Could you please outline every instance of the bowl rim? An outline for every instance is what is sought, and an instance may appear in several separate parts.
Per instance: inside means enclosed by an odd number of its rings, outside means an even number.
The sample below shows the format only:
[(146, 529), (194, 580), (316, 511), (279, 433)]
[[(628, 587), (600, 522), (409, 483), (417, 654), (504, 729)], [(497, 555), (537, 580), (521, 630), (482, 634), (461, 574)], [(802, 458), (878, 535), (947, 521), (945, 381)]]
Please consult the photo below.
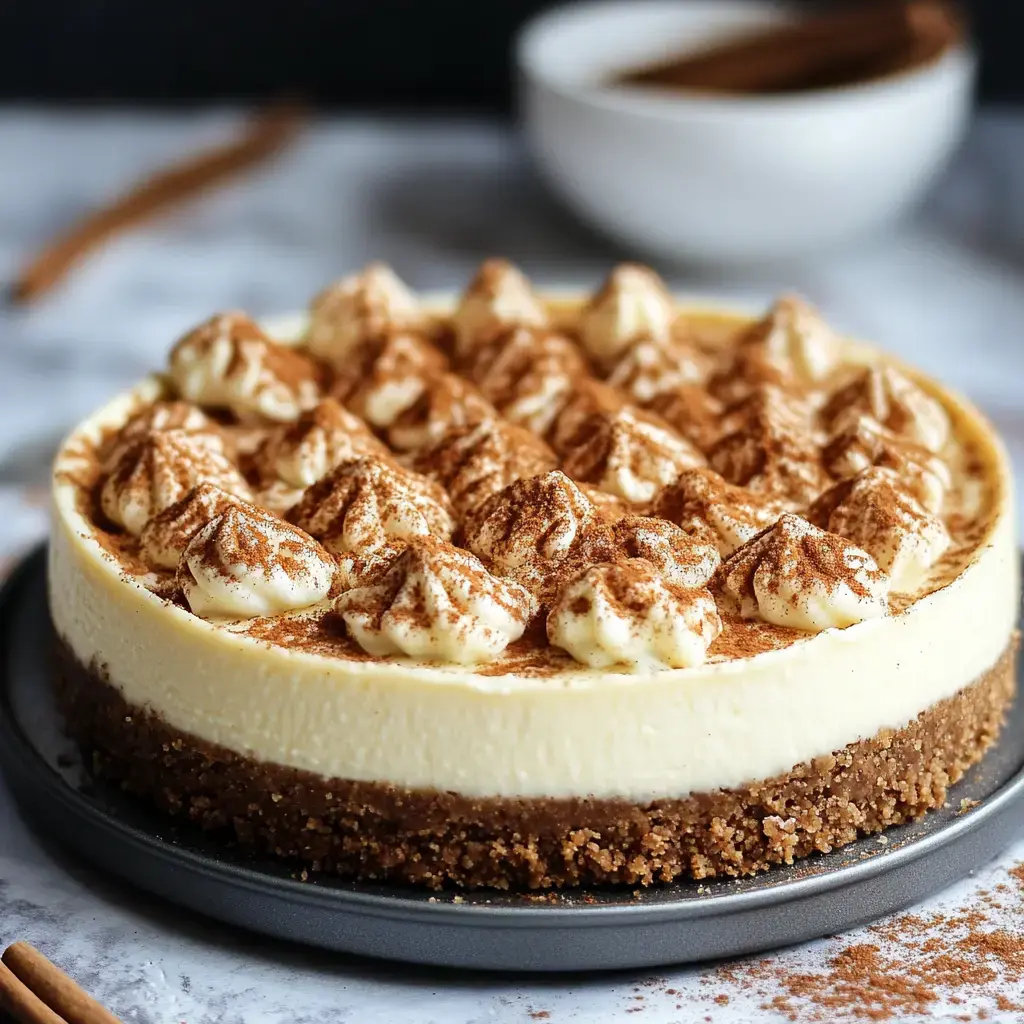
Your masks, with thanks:
[[(783, 94), (735, 95), (664, 90), (632, 90), (585, 82), (571, 83), (551, 74), (535, 54), (543, 39), (553, 28), (588, 22), (612, 12), (712, 6), (709, 0), (579, 0), (573, 3), (560, 3), (533, 16), (517, 32), (514, 41), (515, 64), (519, 75), (551, 92), (593, 108), (609, 112), (669, 122), (703, 117), (743, 119), (752, 115), (837, 113), (836, 108), (869, 105), (945, 79), (957, 85), (970, 83), (975, 75), (978, 59), (977, 50), (969, 37), (946, 49), (939, 57), (919, 66), (898, 70), (880, 77), (839, 86)], [(714, 6), (777, 16), (779, 21), (786, 20), (786, 4), (766, 4), (753, 0), (714, 0)]]

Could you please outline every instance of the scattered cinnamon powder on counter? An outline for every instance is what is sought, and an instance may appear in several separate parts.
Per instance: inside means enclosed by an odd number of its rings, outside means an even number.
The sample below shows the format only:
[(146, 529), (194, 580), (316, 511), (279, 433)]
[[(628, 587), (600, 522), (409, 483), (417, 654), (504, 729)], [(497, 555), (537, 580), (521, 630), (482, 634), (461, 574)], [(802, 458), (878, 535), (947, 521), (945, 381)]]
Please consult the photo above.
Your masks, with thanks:
[[(718, 1006), (740, 998), (757, 999), (759, 1010), (772, 1011), (797, 1024), (804, 1022), (900, 1021), (921, 1018), (965, 1021), (1024, 1020), (1024, 901), (1001, 902), (988, 889), (975, 892), (969, 909), (925, 915), (905, 914), (883, 921), (858, 934), (858, 941), (831, 940), (835, 947), (820, 970), (795, 970), (786, 966), (785, 956), (724, 965), (706, 974), (701, 981), (720, 990), (709, 998)], [(1007, 870), (1024, 892), (1024, 861)], [(1009, 887), (1001, 882), (995, 892), (1007, 891)]]

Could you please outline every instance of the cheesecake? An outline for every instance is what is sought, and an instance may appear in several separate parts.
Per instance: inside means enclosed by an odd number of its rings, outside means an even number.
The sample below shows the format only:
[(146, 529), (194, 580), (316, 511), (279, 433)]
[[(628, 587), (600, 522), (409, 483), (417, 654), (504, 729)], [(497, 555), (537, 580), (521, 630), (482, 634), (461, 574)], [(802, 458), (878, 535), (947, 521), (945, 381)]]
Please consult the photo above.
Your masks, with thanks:
[(955, 393), (872, 346), (840, 336), (803, 299), (785, 295), (760, 317), (678, 303), (651, 269), (623, 264), (591, 295), (544, 295), (507, 261), (487, 260), (458, 299), (422, 300), (378, 263), (325, 288), (295, 322), (261, 325), (239, 312), (217, 314), (175, 342), (165, 367), (89, 416), (63, 442), (54, 465), (48, 601), (58, 644), (57, 686), (68, 729), (88, 753), (95, 773), (180, 818), (305, 869), (401, 884), (524, 889), (743, 876), (839, 847), (942, 806), (952, 784), (992, 746), (1014, 694), (1018, 574), (1011, 477), (1003, 447), (984, 418)]

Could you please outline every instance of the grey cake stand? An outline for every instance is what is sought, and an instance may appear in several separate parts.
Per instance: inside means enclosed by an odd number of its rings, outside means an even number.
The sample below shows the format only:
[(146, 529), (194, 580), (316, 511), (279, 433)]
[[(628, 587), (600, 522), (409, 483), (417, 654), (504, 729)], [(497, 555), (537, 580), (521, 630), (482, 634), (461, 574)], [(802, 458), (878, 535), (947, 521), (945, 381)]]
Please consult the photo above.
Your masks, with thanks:
[(751, 879), (681, 884), (638, 891), (610, 888), (538, 898), (479, 893), (433, 895), (411, 889), (357, 884), (326, 878), (300, 882), (289, 867), (245, 854), (225, 840), (168, 821), (113, 789), (93, 783), (70, 742), (62, 735), (47, 666), (53, 639), (45, 601), (44, 553), (39, 550), (23, 563), (0, 594), (0, 765), (23, 813), (32, 824), (91, 861), (141, 887), (195, 911), (266, 934), (337, 950), (420, 963), (458, 967), (539, 971), (628, 968), (724, 957), (753, 952), (839, 932), (905, 907), (971, 871), (999, 853), (1024, 826), (1024, 702), (1018, 702), (996, 748), (951, 791), (948, 805), (917, 823), (888, 830), (884, 841), (870, 837), (838, 851)]

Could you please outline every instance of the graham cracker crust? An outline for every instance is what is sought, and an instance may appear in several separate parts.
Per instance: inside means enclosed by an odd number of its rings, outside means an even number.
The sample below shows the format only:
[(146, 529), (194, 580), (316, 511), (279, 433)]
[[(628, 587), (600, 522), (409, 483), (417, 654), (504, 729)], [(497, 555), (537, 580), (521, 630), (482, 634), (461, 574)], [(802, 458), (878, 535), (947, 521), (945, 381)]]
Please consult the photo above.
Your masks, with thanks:
[(914, 819), (946, 802), (947, 789), (994, 743), (1014, 695), (1016, 638), (992, 668), (955, 695), (931, 707), (902, 729), (887, 731), (796, 767), (784, 775), (732, 789), (640, 804), (619, 800), (560, 798), (472, 798), (448, 792), (400, 789), (386, 784), (327, 779), (308, 772), (252, 760), (177, 731), (149, 711), (129, 705), (101, 670), (84, 668), (64, 644), (58, 643), (59, 693), (68, 728), (90, 757), (95, 774), (207, 829), (232, 831), (241, 843), (317, 870), (367, 880), (385, 880), (439, 888), (447, 885), (518, 890), (603, 884), (648, 885), (678, 879), (749, 875)]

